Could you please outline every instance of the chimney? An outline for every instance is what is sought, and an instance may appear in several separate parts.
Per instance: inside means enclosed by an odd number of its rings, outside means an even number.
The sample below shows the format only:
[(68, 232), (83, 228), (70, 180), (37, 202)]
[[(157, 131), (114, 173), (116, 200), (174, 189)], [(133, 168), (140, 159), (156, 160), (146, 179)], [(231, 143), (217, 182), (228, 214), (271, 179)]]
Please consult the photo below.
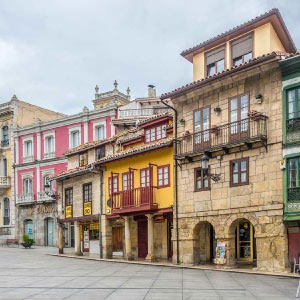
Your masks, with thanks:
[(148, 85), (148, 97), (151, 98), (156, 98), (156, 93), (155, 86), (153, 85)]

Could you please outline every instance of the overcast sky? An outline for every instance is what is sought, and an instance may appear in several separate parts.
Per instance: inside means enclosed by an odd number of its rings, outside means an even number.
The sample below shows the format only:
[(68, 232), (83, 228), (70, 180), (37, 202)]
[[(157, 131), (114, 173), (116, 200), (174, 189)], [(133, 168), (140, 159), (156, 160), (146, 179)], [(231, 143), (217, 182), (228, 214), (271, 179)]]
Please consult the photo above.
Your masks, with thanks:
[(192, 81), (192, 64), (180, 56), (180, 52), (205, 40), (253, 18), (275, 7), (279, 8), (297, 47), (300, 48), (300, 0), (265, 1), (261, 0), (198, 0), (192, 1), (162, 0), (158, 1), (128, 0), (112, 1), (92, 0), (0, 0), (0, 95), (1, 102), (9, 101), (14, 93), (19, 99), (51, 109), (69, 114), (79, 112), (85, 105), (91, 108), (95, 85), (99, 84), (100, 92), (111, 90), (115, 79), (119, 82), (119, 89), (124, 92), (130, 86), (132, 98), (146, 96), (148, 83), (156, 85), (158, 95)]

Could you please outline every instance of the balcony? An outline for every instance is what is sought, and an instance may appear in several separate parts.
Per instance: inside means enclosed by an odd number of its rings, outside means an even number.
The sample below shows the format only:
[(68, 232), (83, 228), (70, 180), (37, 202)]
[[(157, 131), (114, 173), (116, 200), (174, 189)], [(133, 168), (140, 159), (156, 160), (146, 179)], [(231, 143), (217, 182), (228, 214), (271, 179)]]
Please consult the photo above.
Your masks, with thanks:
[(129, 109), (119, 110), (119, 119), (128, 118), (143, 117), (157, 115), (163, 113), (172, 112), (172, 110), (168, 108), (160, 107), (162, 108), (152, 108), (134, 109)]
[(0, 188), (9, 188), (11, 185), (11, 177), (7, 176), (0, 176)]
[(157, 187), (150, 186), (152, 187), (136, 188), (131, 190), (118, 192), (112, 195), (112, 214), (120, 214), (139, 211), (143, 211), (154, 210), (158, 208), (156, 201), (156, 195)]
[(23, 157), (23, 163), (26, 163), (33, 162), (33, 156), (25, 156), (27, 157)]
[(19, 205), (26, 205), (33, 204), (34, 202), (34, 197), (33, 193), (29, 193), (25, 194), (17, 195), (17, 200), (16, 204)]
[(50, 159), (55, 158), (55, 152), (47, 152), (49, 153), (44, 153), (44, 159)]
[(230, 148), (246, 145), (250, 149), (253, 143), (260, 142), (266, 147), (267, 133), (267, 117), (262, 115), (254, 118), (248, 118), (243, 120), (222, 125), (192, 134), (187, 134), (182, 138), (177, 140), (177, 158), (182, 159), (195, 156), (205, 152), (212, 152), (223, 151), (228, 154)]
[(53, 196), (55, 196), (55, 192), (53, 191), (48, 192), (42, 191), (44, 192), (38, 192), (37, 195), (37, 201), (38, 203), (51, 202), (56, 201), (56, 198)]
[(9, 140), (8, 139), (6, 140), (2, 140), (1, 142), (1, 146), (4, 147), (8, 147), (9, 145)]

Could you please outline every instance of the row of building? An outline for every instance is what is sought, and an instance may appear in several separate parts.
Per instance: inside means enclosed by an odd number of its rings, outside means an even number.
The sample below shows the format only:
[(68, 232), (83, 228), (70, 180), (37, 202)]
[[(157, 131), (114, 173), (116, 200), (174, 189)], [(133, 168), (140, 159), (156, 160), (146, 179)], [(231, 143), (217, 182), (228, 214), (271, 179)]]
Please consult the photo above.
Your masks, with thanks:
[(197, 264), (214, 262), (228, 267), (249, 264), (261, 270), (284, 271), (299, 257), (300, 248), (300, 56), (278, 10), (274, 9), (262, 15), (185, 51), (180, 54), (193, 64), (193, 82), (157, 97), (153, 86), (149, 86), (147, 97), (130, 100), (129, 91), (120, 93), (116, 81), (112, 91), (100, 94), (97, 86), (92, 112), (85, 108), (78, 115), (66, 116), (27, 104), (14, 98), (0, 108), (2, 127), (1, 158), (0, 164), (3, 175), (0, 184), (2, 193), (0, 233), (3, 238), (12, 237), (20, 238), (25, 233), (35, 238), (37, 245), (58, 246), (61, 253), (64, 247), (74, 247), (76, 255), (81, 255), (85, 252), (97, 254), (104, 258), (121, 257), (128, 259), (171, 260), (175, 263)]

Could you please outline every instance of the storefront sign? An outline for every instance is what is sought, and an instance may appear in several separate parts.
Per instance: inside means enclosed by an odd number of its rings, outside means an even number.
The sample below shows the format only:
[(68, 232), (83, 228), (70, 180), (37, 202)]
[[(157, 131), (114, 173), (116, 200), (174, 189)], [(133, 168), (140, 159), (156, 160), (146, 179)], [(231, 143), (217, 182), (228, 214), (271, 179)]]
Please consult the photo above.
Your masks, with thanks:
[(84, 216), (92, 215), (92, 202), (84, 202)]
[(56, 206), (38, 206), (37, 209), (37, 213), (39, 214), (52, 213), (56, 213), (57, 211), (57, 210)]
[(99, 228), (99, 223), (90, 223), (90, 230), (98, 230)]
[(66, 206), (65, 209), (65, 218), (72, 218), (72, 206)]
[(216, 258), (214, 259), (214, 263), (217, 264), (221, 264), (221, 265), (226, 263), (226, 243), (224, 242), (219, 242), (217, 243), (216, 252)]

